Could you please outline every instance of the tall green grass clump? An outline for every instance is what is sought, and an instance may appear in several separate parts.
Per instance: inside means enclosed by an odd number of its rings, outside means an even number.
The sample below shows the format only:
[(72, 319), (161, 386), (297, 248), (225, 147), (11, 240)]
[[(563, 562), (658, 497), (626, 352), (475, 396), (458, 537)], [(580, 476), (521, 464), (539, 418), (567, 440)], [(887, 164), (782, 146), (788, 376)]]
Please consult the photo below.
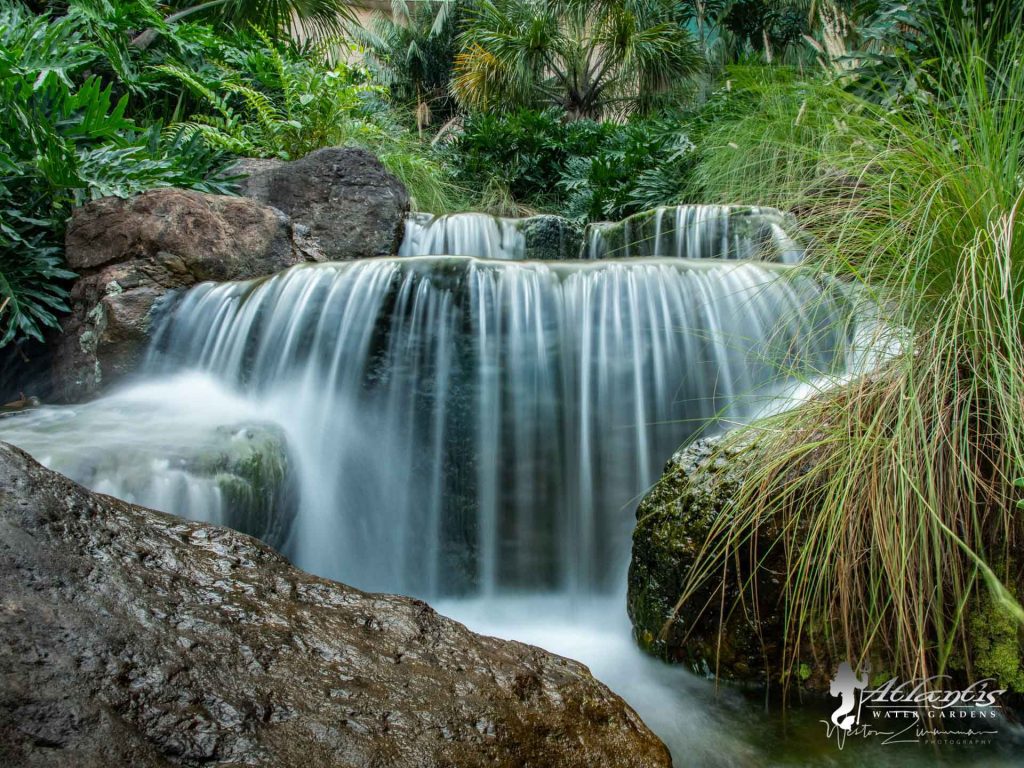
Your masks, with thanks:
[[(1017, 34), (994, 40), (973, 24), (948, 18), (946, 26), (929, 29), (942, 53), (942, 70), (933, 91), (894, 107), (873, 102), (844, 82), (796, 84), (764, 92), (777, 118), (762, 112), (732, 124), (699, 169), (704, 186), (723, 200), (778, 204), (798, 211), (812, 238), (805, 269), (844, 281), (876, 307), (882, 321), (875, 343), (890, 350), (876, 368), (791, 410), (744, 429), (726, 442), (748, 445), (750, 469), (727, 510), (715, 523), (690, 571), (677, 611), (724, 576), (741, 582), (750, 603), (725, 610), (781, 610), (785, 635), (782, 669), (792, 672), (809, 645), (837, 660), (872, 663), (873, 669), (916, 678), (959, 670), (968, 678), (992, 674), (979, 649), (994, 646), (980, 612), (994, 610), (1019, 652), (1004, 660), (1003, 682), (1019, 679), (1024, 569), (1019, 553), (1024, 534), (1016, 480), (1024, 474), (1024, 221), (1024, 43)], [(757, 606), (756, 583), (770, 565), (782, 584), (781, 606)]]

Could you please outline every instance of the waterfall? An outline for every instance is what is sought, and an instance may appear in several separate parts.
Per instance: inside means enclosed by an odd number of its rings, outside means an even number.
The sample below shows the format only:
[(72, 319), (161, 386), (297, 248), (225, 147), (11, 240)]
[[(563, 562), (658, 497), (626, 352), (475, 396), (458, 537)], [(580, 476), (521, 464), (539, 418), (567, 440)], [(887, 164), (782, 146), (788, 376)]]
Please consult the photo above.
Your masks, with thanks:
[(803, 250), (790, 233), (796, 230), (796, 221), (776, 209), (750, 206), (702, 205), (682, 205), (658, 208), (634, 215), (619, 223), (598, 223), (588, 228), (587, 249), (590, 258), (624, 257), (656, 257), (738, 259), (761, 259), (795, 264), (802, 258)]
[[(0, 436), (27, 448), (55, 468), (94, 488), (177, 513), (232, 525), (269, 540), (307, 569), (363, 587), (433, 597), (514, 591), (601, 594), (615, 588), (627, 556), (634, 504), (676, 448), (698, 432), (748, 419), (800, 380), (842, 369), (851, 342), (840, 320), (851, 313), (843, 293), (779, 264), (798, 252), (777, 211), (745, 207), (679, 206), (592, 228), (589, 238), (573, 241), (567, 220), (546, 216), (517, 220), (470, 214), (410, 219), (400, 257), (296, 267), (264, 280), (200, 285), (172, 301), (155, 322), (153, 340), (136, 388), (77, 406), (0, 422)], [(541, 242), (550, 254), (575, 258), (538, 259)], [(431, 255), (448, 250), (490, 256)], [(578, 258), (585, 241), (591, 258)]]
[(365, 587), (430, 595), (509, 590), (603, 591), (612, 588), (626, 554), (634, 502), (678, 445), (713, 418), (728, 421), (748, 416), (795, 369), (811, 373), (832, 369), (845, 342), (834, 326), (843, 301), (806, 278), (782, 277), (769, 265), (660, 260), (512, 264), (461, 257), (408, 257), (335, 265), (299, 266), (263, 282), (201, 285), (188, 293), (163, 319), (147, 367), (155, 375), (196, 368), (236, 388), (286, 427), (302, 473), (303, 504), (292, 552), (301, 565)]
[(780, 213), (758, 209), (687, 206), (663, 209), (582, 232), (557, 216), (516, 220), (466, 214), (411, 219), (400, 257), (300, 266), (258, 281), (202, 284), (165, 302), (155, 317), (152, 344), (136, 380), (95, 401), (0, 418), (0, 437), (24, 448), (45, 464), (94, 489), (185, 516), (229, 525), (269, 541), (304, 569), (366, 589), (418, 594), (479, 631), (525, 640), (583, 660), (631, 703), (670, 745), (676, 759), (725, 764), (761, 762), (742, 715), (719, 715), (701, 703), (701, 681), (643, 657), (632, 643), (621, 597), (636, 504), (676, 448), (701, 431), (729, 427), (807, 391), (808, 381), (842, 372), (855, 357), (861, 324), (845, 291), (786, 266), (800, 256)]
[(790, 233), (796, 231), (796, 220), (775, 209), (749, 206), (703, 205), (682, 205), (658, 208), (634, 215), (620, 222), (603, 222), (588, 226), (585, 233), (579, 225), (557, 216), (535, 216), (524, 218), (503, 218), (475, 212), (435, 216), (419, 213), (409, 215), (405, 224), (405, 234), (399, 256), (432, 255), (473, 256), (500, 260), (653, 257), (759, 260), (795, 263), (801, 259), (803, 250)]
[(410, 214), (405, 223), (405, 235), (399, 251), (400, 256), (429, 255), (455, 255), (507, 260), (520, 260), (524, 258), (525, 238), (520, 229), (518, 219), (497, 217), (482, 213), (468, 212), (440, 216), (418, 213)]

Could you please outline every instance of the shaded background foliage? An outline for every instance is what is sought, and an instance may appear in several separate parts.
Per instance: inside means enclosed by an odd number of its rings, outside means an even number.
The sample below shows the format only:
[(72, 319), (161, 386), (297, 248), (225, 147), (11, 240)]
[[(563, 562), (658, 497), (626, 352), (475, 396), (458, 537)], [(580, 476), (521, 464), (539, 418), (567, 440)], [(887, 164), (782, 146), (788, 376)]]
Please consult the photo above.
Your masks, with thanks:
[(801, 82), (833, 81), (870, 102), (898, 106), (938, 94), (945, 74), (938, 58), (942, 26), (952, 16), (986, 30), (988, 41), (1001, 40), (1019, 2), (980, 3), (808, 0), (489, 0), (485, 3), (394, 0), (390, 15), (377, 14), (364, 28), (342, 0), (175, 2), (91, 0), (28, 4), (3, 0), (0, 51), (4, 77), (0, 143), (0, 193), (3, 197), (0, 342), (41, 337), (63, 307), (62, 228), (72, 206), (90, 196), (133, 193), (154, 186), (171, 185), (230, 192), (219, 172), (237, 155), (292, 158), (327, 144), (357, 145), (371, 149), (408, 185), (417, 208), (439, 212), (472, 208), (504, 213), (547, 211), (585, 220), (615, 219), (655, 205), (695, 201), (725, 194), (707, 169), (727, 155), (730, 131), (752, 111), (772, 109), (761, 86), (785, 83), (786, 93), (799, 100)]

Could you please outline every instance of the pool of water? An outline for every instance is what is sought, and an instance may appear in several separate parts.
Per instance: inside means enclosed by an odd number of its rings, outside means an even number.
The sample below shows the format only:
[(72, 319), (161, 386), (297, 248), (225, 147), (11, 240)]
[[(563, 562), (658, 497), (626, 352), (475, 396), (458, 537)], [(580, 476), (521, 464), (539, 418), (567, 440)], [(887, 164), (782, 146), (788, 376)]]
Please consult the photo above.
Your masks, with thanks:
[(680, 667), (667, 665), (642, 653), (632, 640), (624, 598), (587, 600), (531, 595), (442, 601), (434, 607), (480, 633), (528, 643), (585, 663), (594, 675), (625, 699), (670, 749), (675, 765), (690, 768), (813, 768), (867, 766), (890, 767), (939, 766), (983, 768), (1006, 768), (1024, 765), (1024, 728), (1004, 721), (995, 726), (1001, 733), (990, 743), (938, 747), (924, 744), (879, 744), (877, 739), (848, 739), (841, 750), (825, 733), (831, 707), (828, 701), (807, 702), (784, 711), (773, 702), (765, 702), (761, 694), (740, 692), (701, 678)]

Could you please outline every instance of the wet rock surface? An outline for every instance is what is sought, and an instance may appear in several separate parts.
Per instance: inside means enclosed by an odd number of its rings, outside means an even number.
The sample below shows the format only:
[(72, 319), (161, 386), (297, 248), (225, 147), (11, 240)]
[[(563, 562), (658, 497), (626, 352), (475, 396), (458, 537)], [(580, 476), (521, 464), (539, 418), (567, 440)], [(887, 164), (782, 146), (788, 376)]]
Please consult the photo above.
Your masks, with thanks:
[(703, 438), (679, 450), (667, 464), (661, 480), (642, 500), (638, 509), (628, 581), (628, 609), (637, 641), (645, 650), (665, 660), (683, 664), (699, 674), (712, 675), (731, 682), (761, 686), (777, 681), (780, 672), (782, 627), (778, 603), (780, 583), (764, 577), (758, 584), (761, 602), (757, 615), (748, 608), (735, 575), (702, 588), (677, 611), (676, 605), (684, 590), (690, 571), (714, 520), (729, 513), (729, 501), (739, 486), (749, 460), (743, 447), (721, 444), (717, 438)]
[[(731, 515), (733, 500), (757, 458), (758, 446), (752, 434), (741, 432), (702, 439), (681, 448), (668, 462), (662, 478), (641, 501), (637, 510), (628, 580), (627, 607), (637, 641), (644, 650), (666, 661), (683, 664), (698, 674), (747, 687), (764, 688), (780, 684), (816, 694), (828, 692), (831, 674), (839, 660), (831, 658), (828, 648), (803, 637), (799, 649), (786, 645), (783, 589), (788, 567), (783, 547), (776, 545), (781, 533), (780, 522), (769, 517), (762, 521), (755, 538), (737, 544), (736, 554), (722, 578), (710, 578), (677, 609), (691, 571), (714, 523)], [(796, 473), (805, 470), (807, 464), (793, 468)], [(758, 566), (752, 582), (751, 575), (755, 562)]]
[(267, 275), (303, 261), (324, 260), (316, 244), (279, 211), (249, 199), (172, 189), (149, 191), (131, 199), (105, 198), (76, 209), (67, 229), (66, 262), (79, 276), (70, 293), (71, 313), (63, 320), (63, 333), (56, 345), (54, 360), (54, 388), (57, 399), (72, 401), (90, 397), (136, 368), (146, 347), (154, 306), (169, 292), (184, 289), (203, 281), (249, 279)]
[(563, 217), (552, 215), (538, 215), (524, 219), (519, 226), (524, 238), (524, 259), (560, 260), (580, 258), (583, 238), (583, 230), (581, 226)]
[(91, 493), (41, 466), (19, 450), (0, 443), (0, 637), (0, 763), (6, 766), (229, 765), (306, 766), (668, 766), (668, 752), (630, 709), (578, 664), (526, 645), (476, 635), (415, 599), (366, 593), (300, 572), (264, 544), (230, 530), (186, 521)]
[(296, 223), (306, 227), (330, 260), (344, 260), (397, 254), (403, 235), (404, 220), (411, 204), (405, 186), (371, 153), (361, 149), (335, 147), (320, 149), (291, 162), (262, 159), (245, 159), (234, 165), (232, 173), (243, 177), (239, 188), (243, 194), (283, 211)]

